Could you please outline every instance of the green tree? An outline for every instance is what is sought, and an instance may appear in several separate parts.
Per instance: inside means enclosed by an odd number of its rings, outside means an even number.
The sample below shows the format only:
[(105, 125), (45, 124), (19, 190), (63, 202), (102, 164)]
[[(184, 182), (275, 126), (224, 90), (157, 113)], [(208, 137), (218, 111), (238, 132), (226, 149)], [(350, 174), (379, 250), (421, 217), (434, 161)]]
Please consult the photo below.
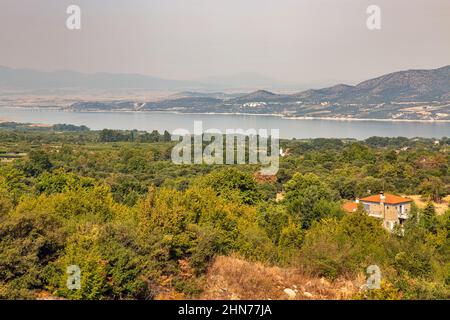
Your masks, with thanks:
[(436, 233), (438, 225), (438, 221), (434, 205), (432, 203), (428, 203), (424, 209), (420, 211), (420, 215), (419, 218), (420, 224), (425, 230), (429, 232)]
[(219, 170), (210, 174), (203, 178), (198, 183), (201, 185), (212, 188), (219, 195), (232, 199), (240, 200), (246, 204), (255, 204), (259, 199), (259, 194), (257, 185), (252, 176), (235, 168), (226, 168), (228, 169)]
[(45, 151), (41, 150), (34, 150), (30, 152), (28, 161), (25, 163), (24, 170), (26, 173), (32, 176), (37, 176), (42, 173), (51, 169), (52, 169), (53, 165), (50, 160), (49, 156)]
[(314, 222), (326, 217), (335, 216), (340, 216), (342, 212), (338, 204), (333, 202), (338, 198), (335, 192), (331, 191), (320, 179), (316, 174), (307, 174), (303, 175), (296, 173), (291, 180), (286, 183), (285, 186), (286, 193), (284, 201), (289, 213), (300, 220), (303, 228), (308, 229), (312, 224)]
[(418, 188), (419, 193), (421, 194), (423, 198), (428, 200), (432, 200), (438, 203), (441, 201), (442, 197), (444, 197), (447, 193), (447, 191), (444, 184), (440, 178), (431, 176), (432, 177), (428, 177), (422, 181)]
[(389, 247), (387, 243), (388, 239), (388, 232), (384, 230), (379, 221), (358, 210), (357, 212), (347, 215), (342, 220), (332, 219), (326, 219), (319, 222), (315, 222), (311, 228), (306, 232), (303, 245), (301, 251), (302, 265), (305, 269), (330, 278), (334, 278), (344, 275), (354, 275), (365, 270), (370, 265), (379, 265), (380, 267), (386, 264), (388, 256), (386, 250)]

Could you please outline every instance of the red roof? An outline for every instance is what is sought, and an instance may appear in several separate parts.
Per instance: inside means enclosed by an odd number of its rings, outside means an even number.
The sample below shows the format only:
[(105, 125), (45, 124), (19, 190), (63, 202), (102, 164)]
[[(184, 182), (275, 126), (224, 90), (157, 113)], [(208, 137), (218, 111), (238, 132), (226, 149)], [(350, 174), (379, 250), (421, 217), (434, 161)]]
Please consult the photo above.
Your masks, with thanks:
[[(412, 201), (411, 199), (391, 194), (386, 193), (384, 194), (385, 198), (384, 202), (387, 204), (397, 204), (409, 202), (413, 202)], [(381, 203), (381, 194), (378, 194), (360, 199), (360, 201), (367, 202)]]
[(358, 207), (358, 204), (354, 202), (347, 202), (342, 205), (342, 207), (343, 209), (348, 212), (351, 213), (356, 211)]

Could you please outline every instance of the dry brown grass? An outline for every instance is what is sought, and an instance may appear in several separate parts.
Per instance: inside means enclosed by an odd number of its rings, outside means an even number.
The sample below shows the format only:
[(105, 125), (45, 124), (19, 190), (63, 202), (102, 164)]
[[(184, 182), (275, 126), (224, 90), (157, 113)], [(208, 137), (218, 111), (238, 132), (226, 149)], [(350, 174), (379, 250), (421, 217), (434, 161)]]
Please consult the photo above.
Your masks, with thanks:
[(232, 257), (218, 256), (214, 261), (210, 267), (206, 276), (205, 287), (200, 299), (214, 299), (265, 300), (269, 299), (276, 300), (282, 300), (289, 299), (288, 295), (283, 290), (290, 289), (297, 293), (294, 299), (298, 300), (313, 299), (349, 299), (356, 294), (364, 283), (364, 278), (355, 279), (351, 281), (346, 279), (339, 279), (331, 283), (323, 278), (312, 277), (302, 274), (297, 270), (265, 266), (260, 263), (254, 263), (245, 261), (237, 257)]
[[(440, 215), (444, 213), (448, 210), (450, 201), (450, 195), (442, 199), (441, 203), (432, 202), (432, 203), (435, 207), (437, 215)], [(423, 200), (420, 195), (409, 195), (405, 197), (407, 197), (413, 200), (417, 206), (417, 207), (421, 209), (425, 207), (426, 206), (428, 202)]]

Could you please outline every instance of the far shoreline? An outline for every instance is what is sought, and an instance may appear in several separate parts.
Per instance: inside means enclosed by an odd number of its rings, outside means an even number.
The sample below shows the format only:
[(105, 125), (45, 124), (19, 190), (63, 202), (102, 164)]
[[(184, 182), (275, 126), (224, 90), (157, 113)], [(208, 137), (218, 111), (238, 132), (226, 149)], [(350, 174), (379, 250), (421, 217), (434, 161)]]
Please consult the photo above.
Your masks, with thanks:
[[(396, 119), (358, 118), (336, 117), (321, 117), (289, 116), (281, 114), (271, 114), (263, 113), (259, 114), (251, 113), (236, 113), (225, 112), (221, 113), (213, 112), (187, 112), (154, 110), (156, 111), (146, 110), (142, 111), (138, 110), (99, 110), (79, 111), (67, 110), (60, 108), (46, 108), (24, 107), (3, 107), (5, 108), (0, 108), (0, 110), (30, 110), (38, 112), (41, 111), (66, 112), (71, 113), (148, 113), (171, 114), (177, 114), (181, 115), (185, 114), (192, 115), (219, 115), (217, 116), (225, 115), (252, 116), (277, 117), (287, 120), (321, 120), (344, 121), (355, 121), (378, 122), (406, 122), (429, 123), (450, 123), (450, 119)], [(4, 118), (0, 118), (0, 122), (9, 122)]]

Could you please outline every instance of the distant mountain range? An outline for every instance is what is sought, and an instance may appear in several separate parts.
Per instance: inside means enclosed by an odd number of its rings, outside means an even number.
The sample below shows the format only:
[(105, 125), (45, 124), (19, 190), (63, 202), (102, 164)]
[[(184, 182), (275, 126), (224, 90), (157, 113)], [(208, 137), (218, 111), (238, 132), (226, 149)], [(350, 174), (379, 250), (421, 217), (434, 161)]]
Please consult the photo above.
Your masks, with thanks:
[(123, 74), (101, 73), (88, 74), (72, 71), (59, 71), (47, 72), (28, 69), (15, 69), (0, 66), (0, 89), (7, 89), (38, 90), (52, 89), (50, 90), (61, 89), (98, 89), (105, 90), (133, 88), (138, 89), (167, 90), (168, 88), (182, 90), (185, 88), (197, 88), (201, 86), (198, 82), (190, 81), (170, 80), (138, 74)]
[[(259, 90), (248, 94), (213, 92), (208, 93), (192, 91), (184, 91), (157, 101), (87, 101), (77, 102), (65, 108), (74, 111), (111, 111), (120, 110), (143, 111), (172, 111), (190, 113), (233, 113), (272, 114), (290, 117), (343, 118), (348, 119), (392, 119), (415, 120), (450, 120), (450, 65), (441, 68), (428, 70), (411, 70), (395, 72), (362, 82), (354, 86), (341, 84), (321, 89), (313, 89), (293, 94), (279, 94), (264, 90)], [(125, 83), (140, 87), (151, 86), (158, 87), (170, 86), (199, 85), (193, 82), (181, 82), (174, 80), (166, 80), (136, 75), (114, 75), (104, 74), (88, 75), (70, 72), (47, 73), (43, 75), (32, 71), (20, 71), (0, 67), (0, 87), (27, 84), (31, 86), (38, 85), (50, 87), (56, 83), (70, 85), (90, 84), (94, 86), (121, 86)]]
[(304, 103), (329, 103), (352, 104), (375, 104), (395, 102), (428, 102), (439, 101), (441, 102), (450, 101), (450, 66), (446, 66), (438, 69), (426, 70), (413, 70), (401, 71), (381, 76), (377, 78), (365, 81), (353, 86), (343, 84), (339, 84), (331, 87), (320, 89), (313, 89), (290, 95), (282, 95), (273, 93), (265, 90), (261, 90), (235, 98), (235, 102), (250, 102), (254, 101), (263, 102), (278, 102), (283, 103), (300, 101)]
[(446, 66), (438, 69), (428, 70), (410, 70), (391, 73), (380, 77), (362, 82), (355, 86), (341, 84), (328, 88), (316, 90), (310, 90), (297, 94), (296, 97), (301, 100), (311, 102), (320, 102), (325, 101), (343, 103), (369, 103), (412, 102), (450, 101), (450, 66)]
[(48, 72), (29, 69), (19, 69), (4, 67), (0, 66), (0, 90), (22, 90), (35, 92), (62, 91), (70, 91), (74, 92), (86, 90), (102, 90), (135, 89), (168, 91), (191, 90), (221, 90), (258, 88), (262, 87), (271, 89), (294, 88), (293, 84), (282, 83), (259, 74), (243, 74), (224, 76), (219, 76), (207, 78), (196, 81), (172, 80), (138, 74), (93, 73), (91, 74), (72, 71), (56, 71)]

